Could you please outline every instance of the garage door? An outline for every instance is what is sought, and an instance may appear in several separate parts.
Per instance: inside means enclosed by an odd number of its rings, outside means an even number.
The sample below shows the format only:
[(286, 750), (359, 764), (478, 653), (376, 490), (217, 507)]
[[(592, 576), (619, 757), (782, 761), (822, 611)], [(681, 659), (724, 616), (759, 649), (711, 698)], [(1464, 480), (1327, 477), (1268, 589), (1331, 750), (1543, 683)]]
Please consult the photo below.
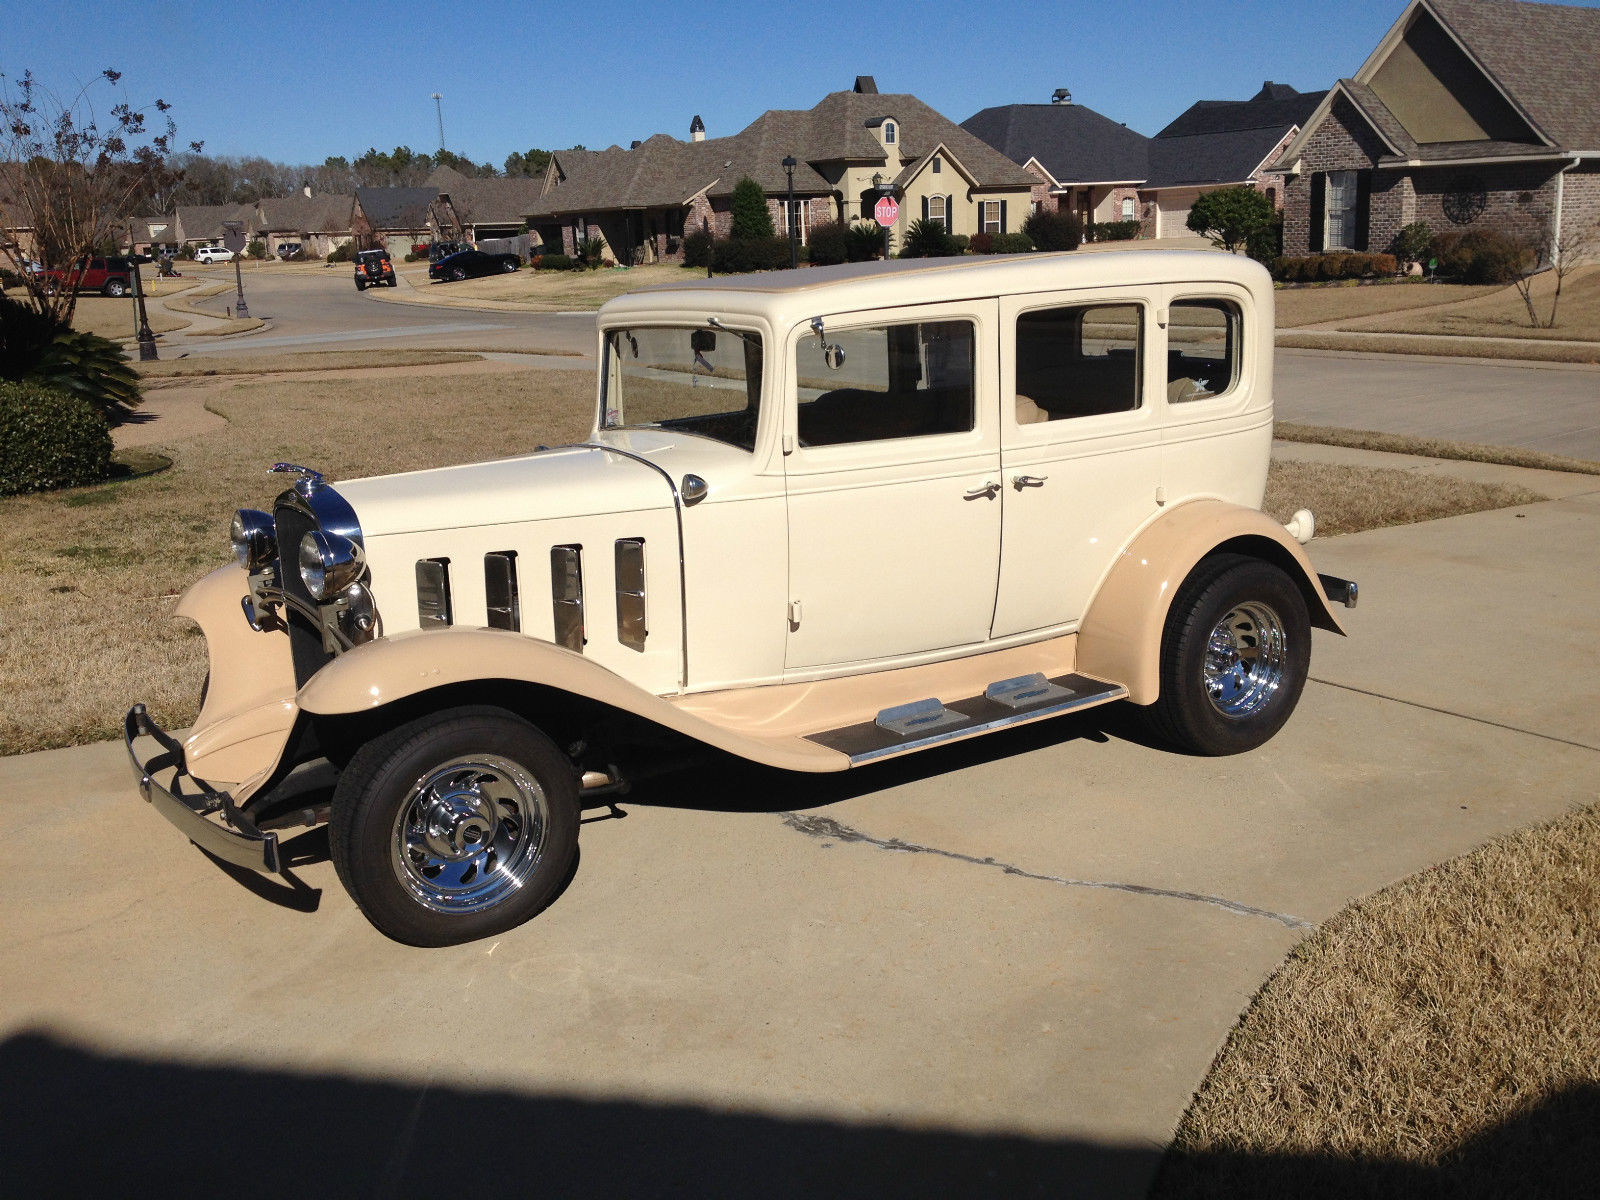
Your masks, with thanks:
[(1186, 227), (1190, 210), (1199, 193), (1197, 189), (1182, 189), (1161, 195), (1158, 201), (1160, 212), (1159, 236), (1163, 238), (1200, 238)]

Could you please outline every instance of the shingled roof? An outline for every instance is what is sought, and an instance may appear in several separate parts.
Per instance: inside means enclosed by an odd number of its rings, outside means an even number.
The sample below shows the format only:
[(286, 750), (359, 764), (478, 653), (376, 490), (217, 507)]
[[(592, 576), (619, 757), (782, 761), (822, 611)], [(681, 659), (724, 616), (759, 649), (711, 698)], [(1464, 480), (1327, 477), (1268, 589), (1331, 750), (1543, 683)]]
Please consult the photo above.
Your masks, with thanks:
[(1597, 65), (1600, 61), (1600, 9), (1517, 2), (1513, 0), (1426, 0), (1426, 6), (1451, 30), (1490, 75), (1556, 145), (1575, 151), (1600, 148), (1600, 105), (1596, 99)]
[(219, 240), (225, 236), (224, 222), (243, 222), (247, 234), (253, 232), (257, 224), (255, 206), (248, 204), (228, 204), (224, 205), (181, 205), (176, 207), (175, 213), (177, 228), (173, 233), (180, 233), (184, 241)]
[(355, 198), (373, 229), (418, 230), (427, 226), (429, 208), (437, 195), (437, 190), (431, 187), (365, 187), (356, 189)]
[(1147, 137), (1085, 106), (1069, 103), (1053, 104), (1016, 104), (986, 108), (963, 122), (961, 127), (1019, 164), (1034, 159), (1061, 185), (1143, 181), (1149, 172)]
[(258, 202), (259, 228), (265, 231), (311, 233), (346, 233), (350, 231), (354, 199), (354, 193), (337, 194), (333, 193), (308, 196), (298, 193), (290, 196), (264, 199)]
[(809, 110), (768, 110), (735, 136), (686, 143), (660, 133), (626, 151), (614, 146), (604, 151), (557, 151), (552, 165), (562, 181), (526, 210), (531, 217), (573, 212), (679, 206), (700, 193), (726, 197), (745, 176), (755, 180), (770, 194), (783, 193), (789, 184), (781, 159), (791, 155), (798, 160), (793, 184), (798, 195), (828, 194), (834, 187), (817, 168), (822, 164), (846, 162), (889, 167), (889, 157), (869, 123), (891, 117), (898, 124), (898, 156), (915, 162), (941, 143), (983, 187), (1028, 187), (1034, 180), (1014, 163), (912, 95), (845, 91), (831, 93)]
[(437, 168), (428, 178), (427, 185), (438, 193), (447, 193), (456, 212), (463, 221), (496, 225), (521, 223), (540, 194), (542, 179), (522, 176), (484, 178), (466, 176), (448, 166)]
[(1157, 138), (1191, 136), (1229, 132), (1250, 129), (1277, 128), (1281, 132), (1304, 123), (1315, 111), (1327, 92), (1300, 92), (1287, 85), (1267, 81), (1256, 95), (1246, 101), (1204, 100), (1197, 102), (1156, 134)]

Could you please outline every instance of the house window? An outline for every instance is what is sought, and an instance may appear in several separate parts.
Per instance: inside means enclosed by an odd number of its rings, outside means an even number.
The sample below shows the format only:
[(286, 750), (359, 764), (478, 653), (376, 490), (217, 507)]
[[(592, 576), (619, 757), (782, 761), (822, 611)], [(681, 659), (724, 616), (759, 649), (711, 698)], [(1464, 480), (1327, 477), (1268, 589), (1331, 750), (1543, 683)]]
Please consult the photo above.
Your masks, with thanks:
[(985, 233), (1001, 233), (1001, 205), (999, 201), (983, 201), (981, 205), (981, 231)]
[(946, 207), (946, 197), (938, 195), (928, 197), (927, 204), (927, 215), (929, 220), (941, 222), (948, 230), (949, 222)]
[(811, 199), (796, 199), (791, 209), (788, 201), (783, 201), (784, 217), (783, 237), (788, 237), (793, 230), (798, 234), (799, 244), (806, 246), (808, 229), (810, 224)]
[(1326, 218), (1324, 246), (1328, 249), (1354, 249), (1356, 245), (1357, 171), (1331, 171), (1326, 176)]
[(931, 168), (932, 173), (937, 174), (942, 172), (942, 162), (940, 157), (936, 156), (932, 159)]
[(897, 133), (895, 122), (888, 121), (883, 124), (883, 139), (885, 145), (892, 145), (896, 143)]
[(1125, 221), (1135, 220), (1135, 200), (1130, 197), (1124, 197), (1121, 202), (1121, 219)]

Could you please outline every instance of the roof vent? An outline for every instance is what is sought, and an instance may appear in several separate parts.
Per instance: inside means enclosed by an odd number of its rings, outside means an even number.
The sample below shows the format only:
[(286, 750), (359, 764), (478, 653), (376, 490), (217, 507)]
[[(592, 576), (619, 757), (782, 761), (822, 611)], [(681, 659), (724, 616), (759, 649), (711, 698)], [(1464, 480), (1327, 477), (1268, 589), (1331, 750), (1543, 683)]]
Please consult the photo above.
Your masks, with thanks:
[(1051, 104), (1071, 104), (1072, 100), (1070, 91), (1065, 88), (1058, 88), (1052, 93)]
[(857, 94), (868, 94), (873, 95), (878, 94), (878, 88), (872, 75), (856, 76), (853, 90)]
[(639, 139), (635, 139), (631, 141), (629, 149), (634, 150), (638, 149), (642, 143)]
[(690, 129), (691, 140), (696, 142), (705, 141), (705, 126), (701, 117), (697, 114), (693, 118), (691, 122)]

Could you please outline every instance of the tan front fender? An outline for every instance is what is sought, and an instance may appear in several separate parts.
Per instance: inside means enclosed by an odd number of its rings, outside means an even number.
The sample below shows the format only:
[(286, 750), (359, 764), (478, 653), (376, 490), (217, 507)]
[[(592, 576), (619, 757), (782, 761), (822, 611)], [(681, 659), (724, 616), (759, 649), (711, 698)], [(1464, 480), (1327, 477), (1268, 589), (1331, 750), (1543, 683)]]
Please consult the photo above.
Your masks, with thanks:
[(1198, 500), (1176, 507), (1142, 531), (1116, 560), (1093, 600), (1078, 632), (1078, 669), (1085, 674), (1125, 685), (1133, 702), (1148, 705), (1158, 698), (1162, 635), (1168, 611), (1178, 588), (1202, 559), (1219, 550), (1250, 555), (1278, 565), (1301, 587), (1313, 626), (1344, 634), (1344, 629), (1332, 609), (1311, 564), (1302, 547), (1282, 527), (1261, 512), (1220, 501)]
[(538, 684), (632, 713), (724, 751), (775, 767), (810, 772), (841, 771), (851, 765), (846, 755), (794, 736), (762, 736), (728, 730), (640, 688), (585, 656), (553, 644), (508, 631), (476, 628), (453, 628), (444, 630), (412, 631), (376, 640), (346, 652), (319, 670), (298, 693), (298, 707), (306, 712), (328, 716), (369, 711), (443, 686), (506, 680)]

